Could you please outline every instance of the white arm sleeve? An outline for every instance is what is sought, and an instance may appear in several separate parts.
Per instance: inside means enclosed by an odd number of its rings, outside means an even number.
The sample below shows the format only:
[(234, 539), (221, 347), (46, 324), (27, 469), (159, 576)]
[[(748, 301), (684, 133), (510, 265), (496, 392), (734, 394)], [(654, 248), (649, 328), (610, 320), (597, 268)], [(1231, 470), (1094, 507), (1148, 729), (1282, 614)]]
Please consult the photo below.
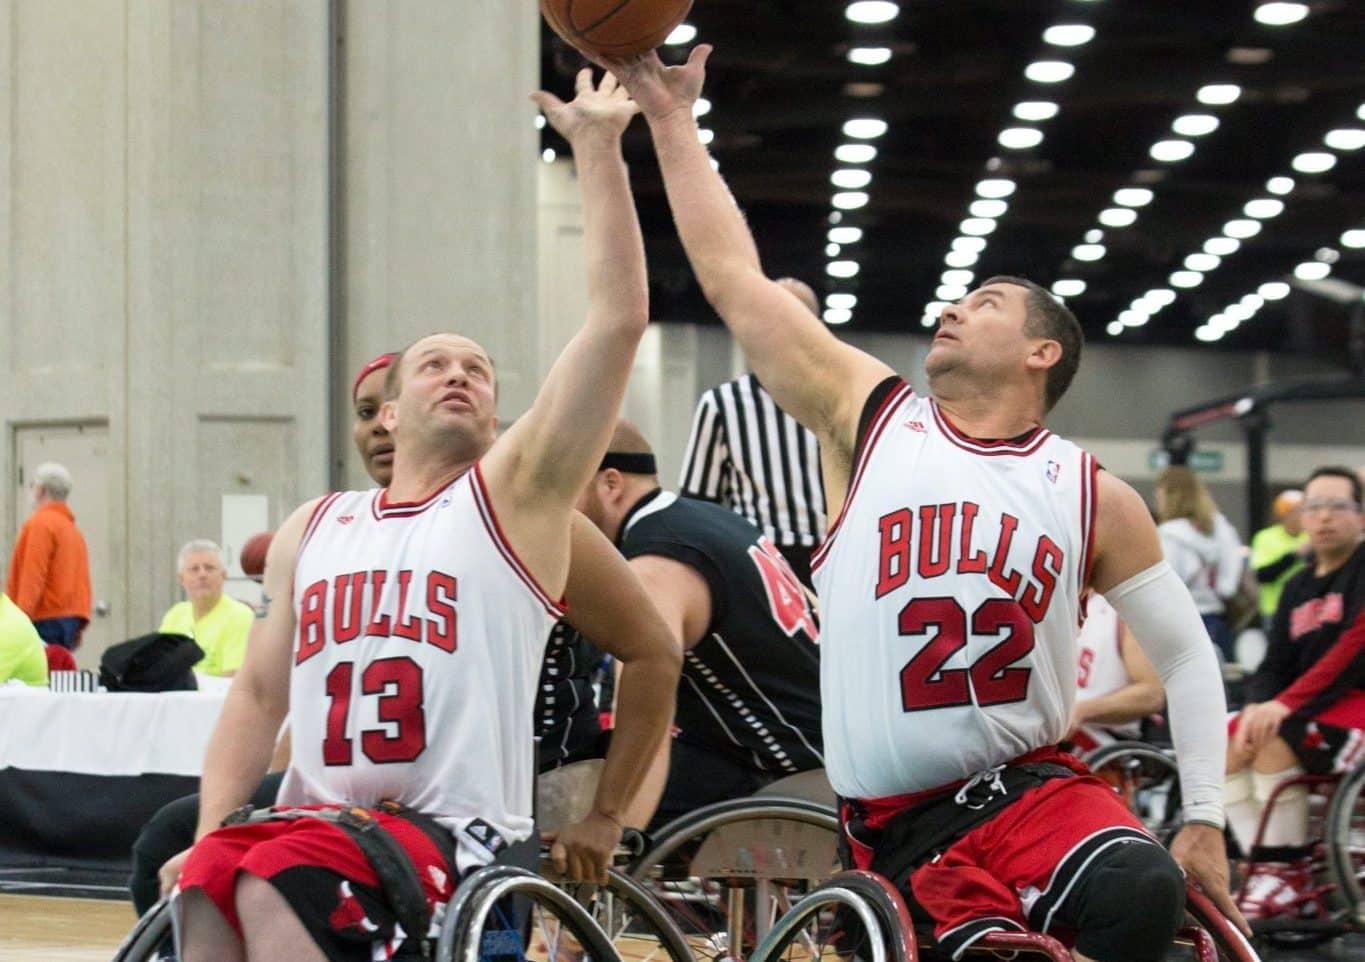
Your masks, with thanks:
[(1177, 758), (1186, 820), (1223, 827), (1223, 775), (1227, 753), (1226, 704), (1221, 675), (1215, 651), (1187, 588), (1164, 560), (1103, 594), (1129, 627), (1162, 678)]

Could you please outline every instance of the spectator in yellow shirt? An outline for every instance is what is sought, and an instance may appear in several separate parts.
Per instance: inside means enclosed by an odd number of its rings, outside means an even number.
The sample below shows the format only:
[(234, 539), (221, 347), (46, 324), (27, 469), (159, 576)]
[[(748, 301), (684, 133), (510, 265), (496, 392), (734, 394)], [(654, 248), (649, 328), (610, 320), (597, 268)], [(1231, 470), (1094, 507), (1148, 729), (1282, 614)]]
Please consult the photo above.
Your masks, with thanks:
[(198, 674), (231, 678), (244, 662), (249, 630), (255, 617), (252, 607), (224, 594), (226, 572), (220, 548), (212, 541), (197, 538), (185, 544), (180, 550), (177, 563), (178, 578), (188, 599), (172, 606), (163, 618), (159, 632), (189, 635), (204, 650), (205, 657), (193, 667)]
[(0, 591), (0, 686), (13, 679), (31, 686), (45, 687), (48, 683), (48, 668), (45, 645), (27, 615), (4, 593)]

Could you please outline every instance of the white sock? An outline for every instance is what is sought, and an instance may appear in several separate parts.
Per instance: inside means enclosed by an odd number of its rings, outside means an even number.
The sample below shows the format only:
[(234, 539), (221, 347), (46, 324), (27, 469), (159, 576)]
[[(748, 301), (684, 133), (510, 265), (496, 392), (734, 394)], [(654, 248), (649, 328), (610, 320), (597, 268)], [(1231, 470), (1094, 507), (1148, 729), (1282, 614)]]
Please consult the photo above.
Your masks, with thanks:
[[(1280, 792), (1276, 798), (1266, 821), (1266, 828), (1261, 844), (1268, 847), (1291, 846), (1303, 846), (1308, 844), (1308, 791), (1305, 785), (1296, 785)], [(1303, 769), (1298, 766), (1293, 766), (1281, 772), (1270, 774), (1255, 772), (1252, 776), (1255, 795), (1262, 806), (1267, 803), (1275, 786), (1286, 779), (1303, 774)]]
[(1245, 770), (1225, 776), (1224, 793), (1224, 805), (1227, 824), (1243, 853), (1248, 855), (1254, 841), (1262, 810), (1262, 806), (1255, 796), (1251, 773)]

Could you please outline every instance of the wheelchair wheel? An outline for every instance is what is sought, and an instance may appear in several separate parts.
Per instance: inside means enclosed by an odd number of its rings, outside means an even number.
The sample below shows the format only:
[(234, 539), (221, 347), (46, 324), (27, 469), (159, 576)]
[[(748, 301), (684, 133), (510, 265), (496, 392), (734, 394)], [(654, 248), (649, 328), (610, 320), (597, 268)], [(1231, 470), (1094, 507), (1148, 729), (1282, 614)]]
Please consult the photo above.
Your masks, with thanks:
[[(592, 916), (622, 958), (637, 962), (695, 962), (691, 949), (681, 930), (644, 886), (628, 876), (614, 870), (609, 872), (606, 886), (589, 883), (555, 882)], [(541, 872), (552, 878), (552, 872), (543, 859)]]
[(790, 798), (735, 799), (704, 807), (667, 825), (655, 835), (653, 846), (632, 864), (630, 875), (649, 890), (682, 932), (697, 959), (744, 959), (770, 930), (775, 921), (818, 884), (838, 871), (838, 818), (832, 809), (812, 802)]
[[(1217, 908), (1207, 896), (1192, 887), (1187, 887), (1186, 908), (1187, 920), (1208, 937), (1203, 943), (1215, 953), (1217, 962), (1259, 962), (1259, 956), (1249, 942)], [(1177, 936), (1177, 944), (1189, 943), (1197, 958), (1204, 962), (1203, 946), (1191, 938), (1192, 932), (1188, 928)]]
[(750, 962), (805, 962), (827, 958), (857, 959), (861, 962), (917, 962), (913, 927), (903, 899), (887, 881), (871, 873), (856, 871), (840, 872), (815, 888), (778, 920), (750, 957)]
[(1177, 762), (1171, 754), (1142, 742), (1121, 741), (1100, 747), (1085, 757), (1085, 762), (1095, 775), (1110, 783), (1151, 833), (1164, 844), (1168, 844), (1180, 827), (1181, 798)]
[(495, 865), (478, 870), (462, 882), (444, 915), (435, 953), (436, 962), (523, 962), (527, 957), (555, 962), (590, 958), (594, 962), (622, 962), (604, 932), (590, 914), (564, 890), (540, 876), (516, 867)]
[(138, 919), (137, 923), (121, 944), (111, 962), (151, 962), (159, 958), (172, 958), (172, 912), (169, 900), (162, 898)]
[(1345, 776), (1337, 786), (1333, 796), (1327, 819), (1327, 859), (1332, 878), (1337, 887), (1337, 893), (1350, 919), (1358, 925), (1365, 925), (1365, 765), (1361, 765)]

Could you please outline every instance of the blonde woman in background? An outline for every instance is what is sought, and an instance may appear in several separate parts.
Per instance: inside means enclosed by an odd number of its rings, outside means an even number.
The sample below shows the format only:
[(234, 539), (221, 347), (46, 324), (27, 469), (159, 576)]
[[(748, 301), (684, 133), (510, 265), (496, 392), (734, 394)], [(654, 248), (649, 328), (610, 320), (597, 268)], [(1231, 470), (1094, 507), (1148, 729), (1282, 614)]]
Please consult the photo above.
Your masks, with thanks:
[(1236, 594), (1243, 571), (1244, 550), (1237, 531), (1219, 511), (1204, 485), (1188, 467), (1174, 466), (1161, 471), (1156, 484), (1158, 532), (1166, 559), (1188, 587), (1211, 638), (1227, 662), (1235, 661), (1233, 641), (1226, 617), (1226, 600)]

